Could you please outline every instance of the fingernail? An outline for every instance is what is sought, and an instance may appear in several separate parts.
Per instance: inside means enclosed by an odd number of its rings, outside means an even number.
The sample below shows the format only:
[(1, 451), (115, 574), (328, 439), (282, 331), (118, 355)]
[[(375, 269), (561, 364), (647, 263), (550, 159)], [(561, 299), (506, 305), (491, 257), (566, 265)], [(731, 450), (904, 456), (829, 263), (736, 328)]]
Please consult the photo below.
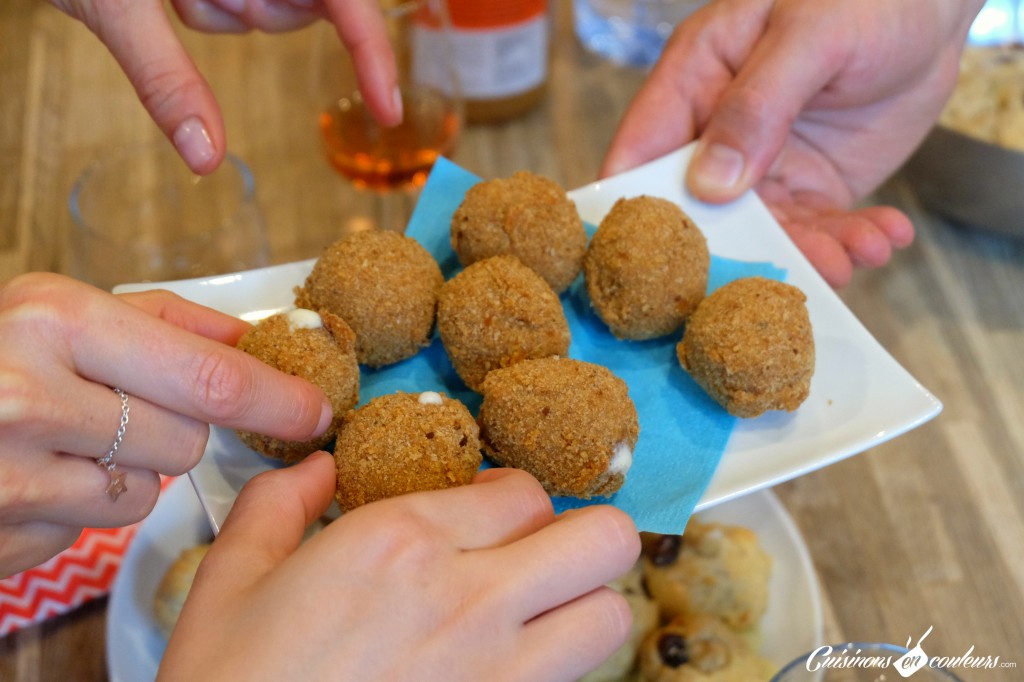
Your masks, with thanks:
[(331, 404), (325, 400), (322, 404), (320, 417), (315, 434), (317, 436), (321, 435), (326, 432), (332, 421), (333, 415)]
[(246, 4), (246, 0), (216, 0), (215, 4), (228, 11), (237, 14), (244, 12)]
[(617, 175), (624, 172), (632, 167), (626, 159), (616, 158), (606, 163), (602, 169), (601, 175), (605, 177)]
[(740, 179), (743, 173), (745, 161), (743, 155), (736, 149), (720, 144), (711, 144), (704, 147), (701, 152), (694, 160), (693, 179), (703, 187), (714, 189), (727, 189), (733, 187)]
[(197, 117), (190, 117), (181, 123), (175, 131), (172, 140), (175, 147), (190, 168), (196, 172), (205, 167), (214, 156), (215, 152), (212, 141), (203, 123)]

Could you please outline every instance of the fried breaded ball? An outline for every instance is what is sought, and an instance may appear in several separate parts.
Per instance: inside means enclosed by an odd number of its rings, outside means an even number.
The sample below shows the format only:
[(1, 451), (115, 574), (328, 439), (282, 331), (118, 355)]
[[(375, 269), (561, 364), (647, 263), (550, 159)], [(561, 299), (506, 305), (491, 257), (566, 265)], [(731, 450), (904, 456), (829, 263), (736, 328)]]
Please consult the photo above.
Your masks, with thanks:
[(701, 682), (713, 680), (717, 682), (752, 682), (771, 678), (777, 666), (757, 654), (745, 639), (714, 617), (704, 614), (691, 614), (674, 619), (649, 634), (640, 648), (639, 659), (640, 674), (638, 679), (642, 682)]
[(573, 202), (559, 185), (550, 179), (521, 170), (510, 177), (484, 181), (470, 188), (451, 220), (451, 244), (463, 266), (497, 255), (511, 254), (542, 276), (556, 293), (564, 291), (579, 274), (586, 248), (587, 236), (581, 219)]
[(292, 464), (325, 447), (334, 437), (343, 415), (358, 403), (360, 371), (355, 356), (356, 335), (343, 319), (329, 312), (318, 314), (310, 310), (298, 309), (261, 320), (238, 340), (237, 347), (278, 370), (308, 380), (320, 388), (331, 403), (333, 414), (332, 423), (322, 436), (308, 441), (286, 441), (247, 431), (237, 431), (239, 438), (249, 447), (266, 456)]
[(567, 358), (547, 358), (523, 361), (489, 373), (484, 381), (483, 399), (478, 418), (483, 448), (489, 458), (502, 465), (523, 469), (535, 476), (550, 494), (586, 498), (612, 495), (622, 486), (631, 463), (639, 432), (638, 415), (624, 382), (603, 366)]
[(704, 234), (680, 208), (668, 200), (647, 196), (619, 199), (602, 221), (589, 246), (584, 261), (584, 274), (588, 293), (594, 309), (616, 337), (635, 340), (656, 338), (676, 331), (706, 294), (710, 257)]
[(342, 510), (347, 511), (367, 503), (412, 492), (447, 488), (469, 484), (482, 462), (478, 427), (468, 409), (459, 401), (431, 391), (417, 394), (400, 392), (377, 397), (359, 409), (346, 414), (338, 435), (334, 453), (337, 476), (336, 498)]
[(437, 262), (416, 240), (394, 232), (379, 230), (369, 230), (349, 234), (326, 248), (302, 287), (296, 287), (296, 306), (318, 310), (327, 310), (344, 319), (357, 334), (356, 353), (359, 362), (372, 367), (388, 365), (412, 356), (429, 344), (435, 318), (437, 297), (444, 280)]
[(767, 608), (771, 559), (760, 543), (756, 533), (746, 527), (717, 523), (706, 523), (692, 517), (682, 536), (643, 534), (643, 562), (645, 583), (651, 595), (659, 605), (664, 620), (682, 615), (700, 613), (713, 615), (737, 630), (749, 630), (758, 625)]
[(524, 359), (567, 355), (570, 342), (570, 330), (559, 298), (539, 275), (512, 256), (497, 256), (474, 263), (444, 284), (439, 298), (437, 323), (439, 333), (449, 358), (460, 377), (474, 391), (480, 392), (486, 374), (493, 369), (509, 366)]
[(808, 396), (815, 363), (814, 339), (803, 292), (791, 285), (761, 277), (750, 277), (736, 280), (718, 289), (702, 302), (688, 320), (684, 335), (677, 347), (677, 355), (682, 366), (705, 391), (731, 414), (740, 417), (755, 417), (769, 410), (795, 410)]

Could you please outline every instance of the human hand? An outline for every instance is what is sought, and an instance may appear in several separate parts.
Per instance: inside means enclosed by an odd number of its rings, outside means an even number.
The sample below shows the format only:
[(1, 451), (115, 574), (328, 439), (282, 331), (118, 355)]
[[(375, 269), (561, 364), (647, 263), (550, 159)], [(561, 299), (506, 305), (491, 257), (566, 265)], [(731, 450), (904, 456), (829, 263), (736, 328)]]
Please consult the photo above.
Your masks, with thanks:
[[(183, 48), (167, 16), (162, 2), (143, 1), (139, 2), (95, 0), (49, 0), (58, 8), (87, 25), (106, 45), (130, 80), (145, 108), (193, 171), (202, 175), (214, 171), (224, 158), (226, 142), (223, 118), (213, 92)], [(254, 28), (268, 32), (280, 32), (301, 28), (322, 17), (333, 23), (342, 41), (353, 55), (359, 86), (371, 113), (384, 125), (396, 125), (402, 118), (401, 100), (397, 88), (396, 69), (378, 3), (374, 0), (171, 0), (180, 18), (188, 27), (205, 32), (242, 33)]]
[(878, 206), (852, 210), (853, 203), (869, 194), (911, 154), (933, 124), (955, 84), (960, 54), (971, 22), (983, 0), (832, 0), (716, 0), (694, 13), (676, 29), (661, 58), (622, 119), (602, 168), (602, 176), (619, 172), (701, 138), (686, 178), (687, 188), (699, 199), (716, 203), (730, 201), (753, 186), (799, 248), (830, 284), (841, 287), (850, 281), (854, 266), (877, 267), (889, 262), (893, 248), (906, 247), (914, 238), (910, 219), (894, 208)]
[[(204, 451), (211, 422), (301, 441), (323, 432), (331, 420), (331, 407), (319, 389), (305, 381), (284, 374), (231, 347), (250, 325), (165, 292), (152, 292), (118, 297), (56, 274), (35, 274), (18, 277), (0, 288), (0, 578), (37, 565), (73, 543), (84, 527), (111, 527), (134, 523), (148, 514), (157, 500), (160, 474), (178, 475), (195, 466)], [(114, 459), (118, 473), (125, 473), (127, 490), (114, 499), (103, 492), (111, 475), (94, 461), (110, 450), (123, 410), (112, 385), (128, 394), (129, 422)]]
[(474, 484), (445, 490), (416, 493), (371, 503), (345, 514), (300, 547), (303, 530), (327, 508), (335, 489), (333, 458), (320, 452), (292, 467), (260, 474), (245, 486), (201, 566), (163, 658), (159, 680), (228, 679), (406, 680), (451, 682), (489, 680), (572, 681), (596, 667), (626, 639), (632, 618), (626, 600), (603, 584), (627, 572), (639, 555), (639, 535), (627, 515), (609, 506), (596, 506), (554, 517), (549, 497), (530, 475), (513, 469), (490, 469), (478, 474)]

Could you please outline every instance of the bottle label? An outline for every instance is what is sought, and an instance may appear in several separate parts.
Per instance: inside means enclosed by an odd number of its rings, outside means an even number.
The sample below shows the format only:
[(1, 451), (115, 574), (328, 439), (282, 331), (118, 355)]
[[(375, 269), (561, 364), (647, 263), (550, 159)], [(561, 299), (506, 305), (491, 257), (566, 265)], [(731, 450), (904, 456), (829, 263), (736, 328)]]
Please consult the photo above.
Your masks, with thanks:
[(443, 34), (427, 26), (418, 26), (413, 58), (416, 79), (448, 91), (435, 65), (446, 63), (440, 56), (449, 48), (453, 56), (463, 97), (473, 100), (502, 98), (523, 93), (543, 83), (547, 79), (549, 29), (545, 3), (535, 1), (496, 3), (504, 9), (496, 16), (486, 16), (479, 7), (472, 12), (473, 3), (451, 3), (452, 24), (451, 45), (446, 46)]

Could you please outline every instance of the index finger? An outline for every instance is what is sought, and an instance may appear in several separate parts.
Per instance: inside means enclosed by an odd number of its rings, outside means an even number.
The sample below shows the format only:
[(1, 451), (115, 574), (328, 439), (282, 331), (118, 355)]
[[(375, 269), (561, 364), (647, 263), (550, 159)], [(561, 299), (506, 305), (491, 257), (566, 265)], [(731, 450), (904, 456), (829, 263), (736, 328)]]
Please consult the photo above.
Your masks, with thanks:
[(132, 306), (113, 296), (85, 297), (72, 307), (84, 320), (70, 350), (79, 375), (94, 381), (117, 386), (162, 407), (197, 420), (289, 440), (306, 440), (325, 432), (332, 415), (329, 402), (319, 389), (305, 380), (282, 373), (232, 346), (249, 325), (172, 295), (132, 296)]
[(180, 42), (166, 14), (162, 3), (145, 2), (94, 3), (100, 6), (82, 18), (108, 48), (131, 82), (141, 102), (193, 172), (207, 174), (215, 170), (225, 155), (226, 141), (222, 115), (213, 93)]
[(166, 290), (158, 289), (149, 291), (118, 294), (120, 299), (156, 317), (185, 330), (229, 345), (234, 346), (243, 334), (251, 328), (251, 324), (241, 319), (188, 300)]
[(371, 112), (382, 125), (389, 126), (397, 125), (402, 119), (402, 102), (398, 86), (396, 61), (388, 39), (384, 18), (379, 5), (376, 1), (358, 0), (325, 0), (327, 13), (337, 32), (339, 37), (351, 54), (355, 67), (359, 89)]
[(487, 550), (487, 561), (492, 563), (495, 574), (512, 567), (516, 573), (514, 595), (510, 605), (521, 622), (526, 622), (538, 615), (587, 593), (625, 574), (635, 564), (640, 552), (640, 535), (629, 516), (617, 508), (606, 505), (595, 505), (562, 513), (555, 522), (511, 544)]
[[(391, 502), (390, 509), (400, 518), (421, 518), (432, 528), (440, 529), (451, 544), (461, 550), (470, 550), (503, 546), (534, 533), (556, 520), (550, 498), (536, 479), (524, 471), (513, 469), (490, 468), (478, 472), (471, 485), (406, 495)], [(379, 521), (382, 515), (379, 508), (376, 513)]]

